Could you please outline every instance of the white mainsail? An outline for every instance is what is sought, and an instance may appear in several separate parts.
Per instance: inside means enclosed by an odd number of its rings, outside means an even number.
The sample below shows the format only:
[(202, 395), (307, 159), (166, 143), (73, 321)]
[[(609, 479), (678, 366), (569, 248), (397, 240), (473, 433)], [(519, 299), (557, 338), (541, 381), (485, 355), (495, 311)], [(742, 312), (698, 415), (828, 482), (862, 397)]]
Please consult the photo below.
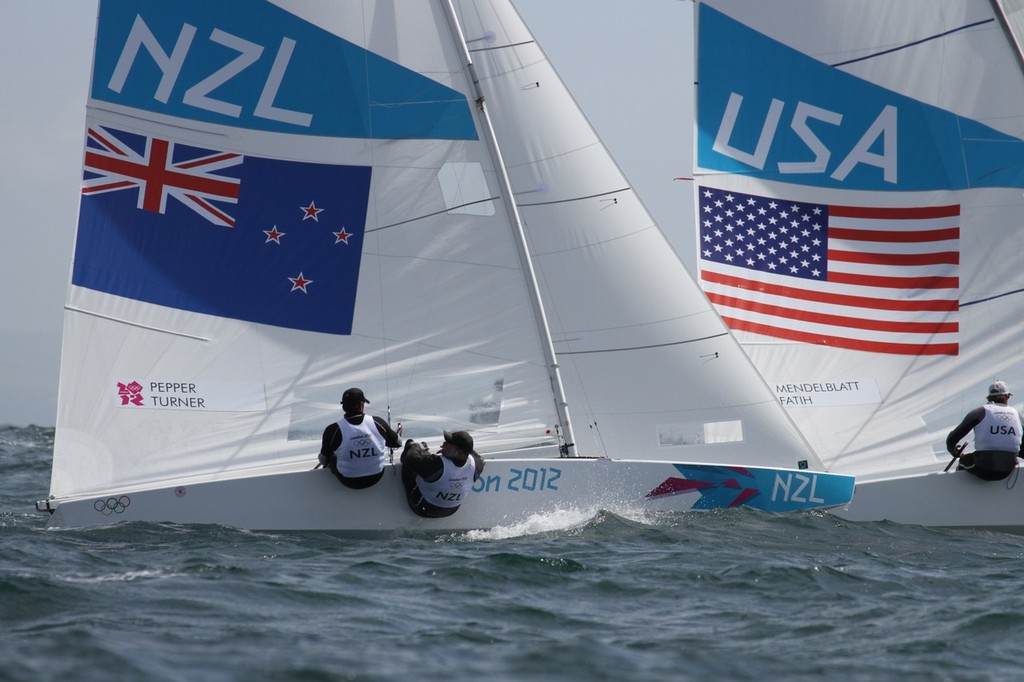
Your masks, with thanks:
[(267, 528), (395, 529), (420, 523), (402, 504), (393, 476), (361, 496), (340, 488), (324, 471), (311, 471), (323, 427), (340, 416), (336, 402), (349, 385), (364, 388), (372, 413), (387, 415), (415, 440), (438, 439), (442, 430), (469, 429), (490, 464), (465, 510), (432, 527), (479, 527), (570, 504), (618, 500), (667, 510), (737, 505), (758, 496), (770, 510), (846, 503), (852, 479), (827, 473), (700, 292), (586, 121), (509, 2), (241, 2), (103, 2), (100, 6), (75, 261), (68, 297), (50, 502), (56, 526), (132, 519), (216, 522)]
[[(1024, 276), (1012, 253), (1024, 208), (1024, 76), (998, 4), (980, 0), (925, 0), (844, 2), (785, 0), (769, 4), (736, 0), (706, 0), (698, 5), (697, 163), (696, 168), (700, 283), (825, 464), (858, 477), (858, 493), (849, 516), (945, 525), (1024, 526), (1024, 514), (1006, 486), (981, 484), (962, 474), (942, 483), (933, 480), (949, 460), (944, 439), (967, 410), (984, 402), (988, 384), (997, 379), (1024, 386), (1017, 331)], [(728, 246), (712, 220), (743, 228), (741, 239)], [(897, 479), (906, 487), (871, 484), (872, 479)]]

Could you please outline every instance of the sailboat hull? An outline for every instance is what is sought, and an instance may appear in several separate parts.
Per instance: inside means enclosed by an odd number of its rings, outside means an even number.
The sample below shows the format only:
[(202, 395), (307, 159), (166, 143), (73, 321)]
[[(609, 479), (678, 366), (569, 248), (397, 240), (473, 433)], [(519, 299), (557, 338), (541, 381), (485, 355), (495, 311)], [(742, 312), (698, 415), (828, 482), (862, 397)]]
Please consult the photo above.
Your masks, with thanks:
[(858, 479), (855, 498), (849, 505), (831, 510), (836, 516), (853, 521), (889, 521), (898, 523), (936, 527), (991, 529), (1006, 532), (1024, 534), (1024, 485), (1016, 486), (1018, 471), (1003, 481), (984, 481), (966, 472), (938, 472), (871, 480)]
[(140, 490), (129, 490), (73, 499), (39, 502), (40, 508), (52, 512), (48, 528), (86, 527), (134, 521), (225, 525), (260, 530), (320, 530), (362, 534), (483, 529), (520, 523), (534, 516), (567, 511), (590, 513), (600, 510), (666, 512), (697, 511), (745, 506), (771, 512), (829, 508), (850, 502), (855, 480), (849, 476), (802, 470), (742, 467), (646, 461), (571, 458), (488, 460), (485, 472), (459, 510), (449, 518), (431, 519), (418, 517), (407, 508), (401, 483), (400, 465), (388, 465), (382, 480), (369, 490), (345, 489), (328, 470), (308, 470)]

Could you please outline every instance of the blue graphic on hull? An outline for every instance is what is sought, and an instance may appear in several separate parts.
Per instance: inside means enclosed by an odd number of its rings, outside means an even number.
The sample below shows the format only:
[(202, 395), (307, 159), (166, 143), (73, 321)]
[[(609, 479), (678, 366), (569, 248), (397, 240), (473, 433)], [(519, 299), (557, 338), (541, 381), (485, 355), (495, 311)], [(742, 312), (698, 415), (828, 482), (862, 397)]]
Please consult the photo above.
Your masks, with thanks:
[(853, 497), (854, 477), (820, 472), (750, 468), (735, 466), (698, 465), (674, 464), (681, 476), (668, 478), (646, 496), (650, 499), (671, 495), (699, 493), (700, 497), (691, 508), (700, 510), (719, 509), (746, 506), (764, 511), (780, 512), (829, 507), (845, 504)]

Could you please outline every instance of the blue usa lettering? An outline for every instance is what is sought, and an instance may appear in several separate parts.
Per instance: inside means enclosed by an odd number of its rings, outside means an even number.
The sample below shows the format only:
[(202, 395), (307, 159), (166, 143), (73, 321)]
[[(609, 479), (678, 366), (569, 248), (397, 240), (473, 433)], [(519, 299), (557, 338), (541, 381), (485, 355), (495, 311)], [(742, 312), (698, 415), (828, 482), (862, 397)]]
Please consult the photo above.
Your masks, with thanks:
[[(196, 27), (186, 23), (182, 27), (171, 53), (166, 52), (140, 15), (136, 17), (107, 87), (115, 92), (121, 93), (132, 67), (143, 47), (161, 71), (161, 77), (153, 95), (154, 100), (167, 104), (180, 76), (183, 65), (196, 34)], [(210, 93), (256, 63), (263, 53), (266, 47), (215, 28), (211, 33), (209, 40), (237, 52), (237, 56), (185, 90), (182, 99), (184, 104), (239, 119), (243, 111), (240, 105), (211, 97)], [(253, 116), (309, 128), (312, 122), (312, 114), (275, 107), (274, 103), (297, 42), (289, 38), (282, 38), (272, 65), (266, 76), (263, 87), (253, 112)]]
[(1016, 431), (1013, 426), (1005, 425), (991, 425), (989, 429), (991, 434), (998, 435), (1016, 435)]
[[(886, 104), (875, 119), (829, 176), (836, 180), (842, 182), (859, 163), (882, 169), (883, 181), (895, 184), (897, 180), (897, 108)], [(714, 151), (763, 171), (787, 104), (773, 97), (766, 113), (753, 153), (739, 149), (730, 144), (743, 101), (744, 96), (731, 92), (713, 146)], [(785, 174), (798, 173), (827, 173), (833, 152), (811, 129), (808, 121), (819, 121), (828, 125), (841, 126), (843, 115), (801, 101), (796, 104), (788, 125), (814, 158), (809, 161), (778, 161), (778, 171)], [(881, 153), (871, 151), (880, 140)]]
[(776, 473), (771, 500), (774, 501), (805, 503), (809, 502), (816, 503), (824, 503), (824, 499), (816, 496), (817, 475), (789, 472), (784, 475), (780, 473)]

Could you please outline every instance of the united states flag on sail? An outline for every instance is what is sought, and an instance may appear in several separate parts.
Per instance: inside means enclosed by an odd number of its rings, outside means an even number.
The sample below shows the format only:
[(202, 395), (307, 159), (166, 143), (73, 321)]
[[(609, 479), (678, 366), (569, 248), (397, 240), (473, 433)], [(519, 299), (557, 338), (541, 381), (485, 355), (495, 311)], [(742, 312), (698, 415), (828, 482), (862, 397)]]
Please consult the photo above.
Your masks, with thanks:
[(958, 354), (958, 281), (960, 209), (958, 205), (909, 208), (851, 207), (800, 202), (700, 187), (698, 206), (700, 226), (700, 280), (705, 292), (731, 328), (788, 340), (882, 353), (928, 355)]

